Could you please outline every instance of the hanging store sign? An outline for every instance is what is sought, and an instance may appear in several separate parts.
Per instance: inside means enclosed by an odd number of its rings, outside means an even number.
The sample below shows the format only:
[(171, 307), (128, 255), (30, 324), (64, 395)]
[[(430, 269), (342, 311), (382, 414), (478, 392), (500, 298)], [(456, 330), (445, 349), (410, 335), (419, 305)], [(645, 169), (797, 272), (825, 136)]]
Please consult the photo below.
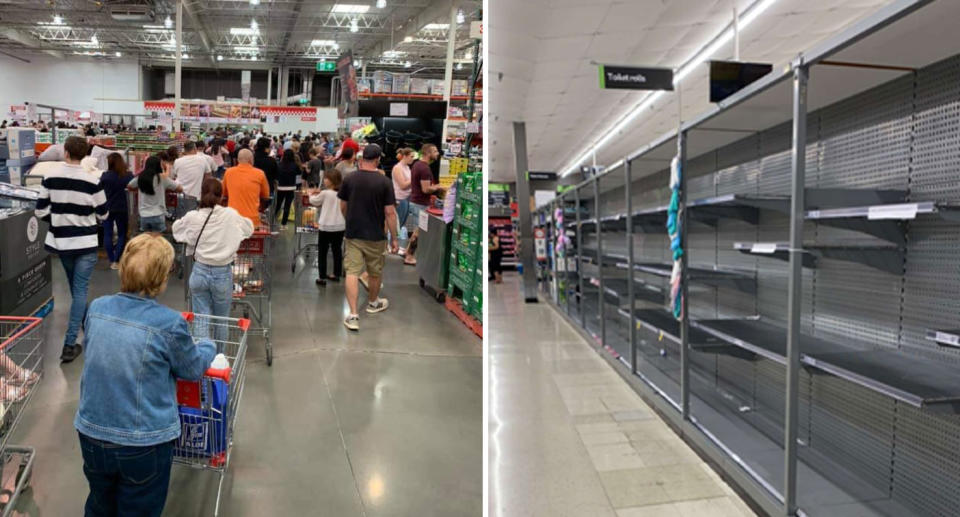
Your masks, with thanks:
[(528, 174), (528, 180), (535, 181), (533, 180), (542, 181), (557, 181), (557, 172), (539, 172), (529, 171)]
[(470, 26), (470, 30), (469, 37), (472, 39), (482, 39), (483, 32), (483, 28), (482, 21), (472, 21)]
[(746, 63), (730, 61), (710, 61), (710, 103), (717, 103), (732, 95), (771, 72), (772, 64), (756, 63)]
[(672, 91), (674, 87), (673, 82), (673, 70), (669, 68), (649, 67), (633, 67), (606, 65), (599, 65), (600, 89), (662, 90)]
[(316, 72), (336, 72), (337, 68), (335, 62), (331, 61), (321, 61), (316, 63)]

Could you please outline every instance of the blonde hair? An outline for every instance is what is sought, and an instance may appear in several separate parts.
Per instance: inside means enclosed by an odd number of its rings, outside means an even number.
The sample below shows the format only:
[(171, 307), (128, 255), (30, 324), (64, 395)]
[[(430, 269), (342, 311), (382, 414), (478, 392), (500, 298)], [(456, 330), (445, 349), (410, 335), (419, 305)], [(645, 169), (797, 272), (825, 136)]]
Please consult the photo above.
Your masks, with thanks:
[(165, 238), (158, 234), (145, 233), (137, 236), (127, 243), (121, 259), (119, 272), (121, 281), (121, 291), (128, 293), (133, 293), (152, 298), (156, 297), (165, 290), (169, 274), (174, 258), (174, 250), (172, 246)]

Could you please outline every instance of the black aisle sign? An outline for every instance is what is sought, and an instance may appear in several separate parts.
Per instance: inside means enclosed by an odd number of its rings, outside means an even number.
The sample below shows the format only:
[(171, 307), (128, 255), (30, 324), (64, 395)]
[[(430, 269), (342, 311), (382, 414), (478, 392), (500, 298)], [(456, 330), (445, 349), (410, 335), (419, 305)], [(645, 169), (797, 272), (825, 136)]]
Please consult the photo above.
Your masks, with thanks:
[(528, 174), (528, 180), (551, 181), (557, 181), (557, 172), (539, 172), (529, 171)]
[(764, 63), (751, 63), (727, 61), (710, 61), (710, 102), (715, 103), (720, 102), (771, 72), (773, 65)]
[(600, 87), (604, 89), (670, 90), (674, 90), (673, 81), (673, 70), (669, 68), (632, 67), (603, 65), (599, 65)]

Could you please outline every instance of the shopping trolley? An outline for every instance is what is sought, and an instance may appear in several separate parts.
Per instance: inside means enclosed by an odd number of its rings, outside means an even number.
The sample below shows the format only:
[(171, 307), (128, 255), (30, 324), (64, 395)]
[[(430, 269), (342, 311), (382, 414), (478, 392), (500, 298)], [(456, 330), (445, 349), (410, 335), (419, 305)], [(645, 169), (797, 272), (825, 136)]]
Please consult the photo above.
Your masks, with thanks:
[(260, 226), (252, 236), (241, 243), (232, 267), (234, 288), (232, 308), (240, 312), (245, 319), (254, 319), (257, 326), (250, 329), (252, 334), (263, 335), (267, 365), (272, 365), (273, 351), (271, 339), (272, 317), (271, 297), (272, 293), (272, 282), (271, 265), (268, 259), (271, 247), (272, 233), (265, 224)]
[[(0, 498), (1, 515), (5, 517), (11, 514), (21, 493), (29, 484), (34, 461), (35, 451), (34, 447), (11, 445), (7, 439), (14, 433), (22, 414), (35, 392), (42, 375), (42, 319), (33, 317), (14, 317), (0, 316), (0, 401), (0, 456), (3, 462), (0, 466), (0, 488), (3, 494)], [(7, 465), (16, 465), (17, 469), (12, 480), (7, 478)]]
[(298, 258), (303, 256), (305, 261), (314, 256), (318, 253), (317, 234), (319, 230), (317, 223), (317, 213), (315, 208), (309, 205), (309, 194), (305, 191), (297, 191), (294, 198), (294, 205), (295, 239), (291, 264), (291, 273), (295, 273)]
[(199, 470), (209, 470), (219, 473), (219, 480), (214, 515), (218, 515), (224, 478), (230, 461), (236, 417), (245, 379), (245, 358), (250, 320), (201, 315), (187, 312), (182, 314), (190, 324), (191, 333), (194, 337), (210, 339), (215, 343), (218, 353), (224, 354), (230, 366), (224, 369), (208, 369), (200, 381), (177, 380), (177, 396), (181, 433), (174, 447), (173, 460), (175, 464), (186, 465)]

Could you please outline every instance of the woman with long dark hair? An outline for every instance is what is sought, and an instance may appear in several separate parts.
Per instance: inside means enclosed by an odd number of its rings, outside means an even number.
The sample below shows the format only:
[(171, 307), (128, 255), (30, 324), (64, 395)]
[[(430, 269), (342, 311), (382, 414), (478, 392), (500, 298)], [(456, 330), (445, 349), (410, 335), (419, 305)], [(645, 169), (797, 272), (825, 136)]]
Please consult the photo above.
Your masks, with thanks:
[(166, 191), (182, 192), (182, 187), (177, 183), (169, 178), (167, 173), (164, 169), (163, 161), (169, 161), (157, 156), (151, 156), (146, 161), (144, 169), (139, 176), (130, 180), (127, 186), (129, 190), (139, 190), (138, 208), (140, 219), (140, 232), (163, 232), (166, 228), (165, 216), (166, 212)]
[(279, 214), (282, 207), (283, 211), (282, 225), (286, 225), (288, 221), (290, 209), (297, 187), (297, 179), (301, 173), (301, 167), (297, 162), (297, 158), (293, 149), (287, 149), (283, 154), (278, 169), (277, 203), (275, 217)]
[(226, 169), (225, 160), (229, 154), (224, 146), (223, 141), (215, 137), (213, 140), (207, 153), (212, 157), (216, 166), (215, 176), (219, 179), (222, 179)]
[[(108, 165), (108, 170), (101, 175), (100, 180), (107, 197), (108, 217), (103, 223), (104, 237), (104, 245), (111, 269), (119, 270), (119, 263), (126, 241), (129, 220), (126, 186), (130, 180), (127, 165), (122, 155), (118, 153), (112, 153), (107, 157)], [(113, 238), (115, 227), (117, 237), (115, 244)]]
[[(185, 243), (193, 251), (194, 265), (189, 281), (191, 297), (191, 310), (198, 314), (207, 314), (224, 317), (229, 316), (233, 289), (232, 265), (241, 242), (252, 235), (254, 228), (251, 220), (240, 215), (235, 209), (221, 206), (223, 191), (222, 183), (215, 178), (205, 178), (202, 183), (198, 209), (189, 212), (172, 225), (173, 236), (176, 241)], [(221, 335), (215, 335), (215, 339), (226, 339)]]

